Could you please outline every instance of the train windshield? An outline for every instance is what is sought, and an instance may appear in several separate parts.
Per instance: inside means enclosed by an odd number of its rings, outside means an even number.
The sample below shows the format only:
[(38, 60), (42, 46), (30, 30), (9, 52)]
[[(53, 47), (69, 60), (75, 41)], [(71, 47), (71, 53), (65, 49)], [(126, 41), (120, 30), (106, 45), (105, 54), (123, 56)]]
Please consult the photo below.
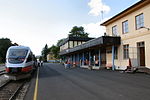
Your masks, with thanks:
[(8, 59), (9, 63), (18, 64), (19, 63), (23, 63), (28, 52), (28, 50), (22, 49), (11, 49), (9, 50)]

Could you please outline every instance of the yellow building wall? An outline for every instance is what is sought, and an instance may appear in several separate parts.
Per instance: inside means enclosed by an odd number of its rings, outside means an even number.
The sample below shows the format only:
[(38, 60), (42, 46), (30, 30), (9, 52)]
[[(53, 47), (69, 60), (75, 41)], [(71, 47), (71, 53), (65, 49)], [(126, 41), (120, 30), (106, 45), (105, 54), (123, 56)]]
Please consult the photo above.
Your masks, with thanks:
[(69, 41), (70, 48), (73, 48), (73, 41)]
[(52, 60), (56, 60), (56, 57), (55, 59), (54, 54), (48, 54), (47, 57), (47, 61)]
[(82, 44), (81, 41), (78, 41), (78, 45), (81, 45)]
[[(133, 49), (134, 53), (136, 49), (135, 49), (137, 46), (137, 42), (141, 42), (144, 41), (145, 43), (145, 61), (146, 67), (150, 68), (150, 63), (149, 58), (150, 60), (150, 53), (149, 55), (150, 49), (150, 30), (148, 30), (144, 28), (143, 28), (136, 30), (135, 20), (135, 16), (139, 15), (139, 14), (143, 13), (144, 17), (144, 26), (150, 28), (150, 5), (148, 5), (136, 11), (112, 23), (107, 26), (106, 27), (106, 31), (107, 35), (112, 36), (112, 27), (116, 25), (117, 25), (117, 30), (119, 34), (120, 37), (121, 35), (121, 44), (118, 49), (118, 60), (115, 60), (115, 65), (120, 67), (117, 67), (119, 68), (123, 68), (124, 70), (125, 66), (128, 66), (129, 64), (129, 60), (127, 59), (123, 59), (123, 45), (128, 44), (129, 44), (129, 57), (132, 57), (133, 56), (131, 52)], [(122, 22), (126, 21), (127, 19), (128, 21), (129, 32), (125, 34), (122, 33)], [(112, 55), (111, 54), (107, 54), (107, 63), (111, 63), (112, 61), (111, 62), (112, 57), (111, 57)], [(137, 58), (136, 56), (135, 58)]]
[(77, 41), (74, 41), (74, 47), (77, 46)]
[(68, 45), (69, 43), (70, 48), (73, 48), (74, 47), (82, 44), (86, 42), (76, 41), (74, 41), (74, 45), (73, 46), (73, 41), (70, 41), (64, 44), (65, 45), (60, 46), (60, 51), (61, 51), (65, 50), (69, 48)]
[(60, 51), (62, 51), (66, 49), (68, 49), (68, 42), (66, 43), (60, 47)]

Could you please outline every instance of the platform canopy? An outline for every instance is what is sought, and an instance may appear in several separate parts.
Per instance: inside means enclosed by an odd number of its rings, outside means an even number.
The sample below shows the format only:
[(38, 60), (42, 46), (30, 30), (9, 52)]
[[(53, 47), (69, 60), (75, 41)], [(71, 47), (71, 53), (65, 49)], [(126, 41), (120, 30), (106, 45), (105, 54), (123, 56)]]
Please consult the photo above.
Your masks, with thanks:
[(91, 48), (101, 47), (105, 46), (103, 47), (114, 45), (120, 45), (121, 41), (121, 38), (120, 37), (112, 36), (104, 36), (90, 40), (83, 44), (77, 46), (73, 48), (61, 51), (59, 54), (60, 55), (64, 55), (77, 52), (85, 50)]

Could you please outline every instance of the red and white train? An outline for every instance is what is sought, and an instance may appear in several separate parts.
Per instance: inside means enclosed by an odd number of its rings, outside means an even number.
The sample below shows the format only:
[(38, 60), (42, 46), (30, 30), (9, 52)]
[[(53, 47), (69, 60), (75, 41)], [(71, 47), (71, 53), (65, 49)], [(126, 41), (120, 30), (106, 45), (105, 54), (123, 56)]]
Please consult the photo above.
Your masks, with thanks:
[(15, 79), (19, 77), (21, 77), (21, 78), (25, 76), (25, 77), (27, 76), (31, 76), (31, 72), (32, 73), (35, 68), (36, 70), (36, 65), (35, 63), (33, 54), (30, 48), (25, 46), (12, 46), (8, 48), (6, 56), (6, 69), (7, 75), (13, 77), (11, 76), (15, 77)]

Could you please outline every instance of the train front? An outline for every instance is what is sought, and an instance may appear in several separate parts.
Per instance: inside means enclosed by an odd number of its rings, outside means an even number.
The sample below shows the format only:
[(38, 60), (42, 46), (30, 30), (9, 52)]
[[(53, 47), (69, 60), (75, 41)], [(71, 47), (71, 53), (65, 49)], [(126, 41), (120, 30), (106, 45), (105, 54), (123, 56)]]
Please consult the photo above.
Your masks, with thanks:
[(10, 47), (7, 52), (6, 59), (6, 71), (8, 76), (10, 77), (10, 76), (16, 79), (13, 80), (18, 80), (15, 78), (19, 78), (20, 79), (31, 75), (31, 74), (33, 67), (32, 57), (30, 57), (30, 49), (25, 48), (17, 46), (13, 47)]

